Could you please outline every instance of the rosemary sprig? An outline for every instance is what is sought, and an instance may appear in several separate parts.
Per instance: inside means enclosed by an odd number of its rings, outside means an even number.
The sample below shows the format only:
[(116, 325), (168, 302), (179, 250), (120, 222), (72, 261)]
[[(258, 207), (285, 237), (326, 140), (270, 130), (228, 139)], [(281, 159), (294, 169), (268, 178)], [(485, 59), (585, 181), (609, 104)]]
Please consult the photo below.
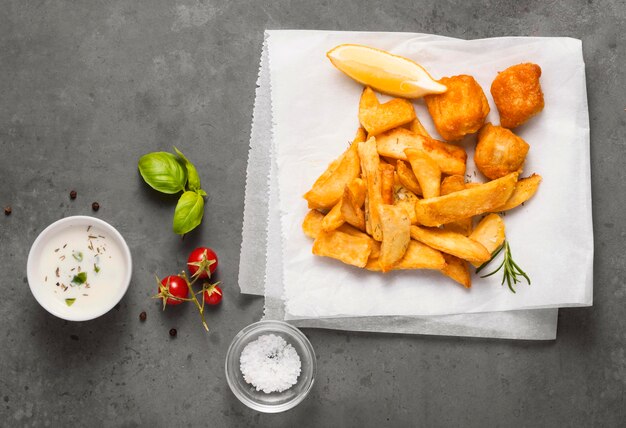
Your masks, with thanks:
[(503, 269), (503, 276), (501, 284), (502, 286), (506, 280), (509, 289), (515, 294), (515, 289), (513, 288), (518, 282), (522, 282), (520, 276), (524, 278), (530, 286), (531, 282), (529, 277), (519, 266), (513, 259), (509, 243), (505, 240), (503, 244), (494, 252), (490, 260), (481, 265), (475, 272), (478, 273), (496, 258), (500, 252), (504, 249), (504, 256), (502, 261), (496, 269), (489, 273), (480, 277), (483, 278), (491, 276)]

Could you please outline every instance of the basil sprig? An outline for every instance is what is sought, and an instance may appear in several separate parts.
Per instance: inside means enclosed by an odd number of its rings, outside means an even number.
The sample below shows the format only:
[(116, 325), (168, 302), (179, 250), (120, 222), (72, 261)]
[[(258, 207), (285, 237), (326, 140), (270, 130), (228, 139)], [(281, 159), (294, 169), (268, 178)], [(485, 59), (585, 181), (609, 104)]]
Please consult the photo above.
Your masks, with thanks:
[(176, 234), (184, 235), (197, 227), (202, 221), (204, 210), (204, 196), (208, 195), (201, 187), (200, 177), (195, 166), (174, 146), (176, 155), (166, 152), (155, 152), (147, 154), (141, 157), (138, 164), (139, 171), (145, 182), (157, 191), (168, 194), (175, 194), (181, 191), (185, 192), (179, 198), (175, 211), (173, 221), (173, 229)]

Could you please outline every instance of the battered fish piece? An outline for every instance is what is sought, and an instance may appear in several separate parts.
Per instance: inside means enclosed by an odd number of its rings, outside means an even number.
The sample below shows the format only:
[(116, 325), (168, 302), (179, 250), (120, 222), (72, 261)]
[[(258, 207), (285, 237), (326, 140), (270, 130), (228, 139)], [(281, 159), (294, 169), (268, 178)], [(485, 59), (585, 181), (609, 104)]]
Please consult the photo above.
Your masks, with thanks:
[(519, 171), (520, 173), (530, 146), (521, 138), (508, 129), (488, 123), (480, 130), (478, 137), (478, 141), (475, 152), (474, 159), (476, 166), (480, 172), (490, 179), (497, 179), (510, 173)]
[(514, 128), (524, 123), (532, 117), (542, 111), (544, 107), (544, 98), (539, 79), (541, 75), (541, 69), (538, 65), (531, 63), (522, 63), (508, 68), (498, 74), (492, 83), (491, 88), (491, 93), (500, 115), (501, 125), (506, 128)]
[(449, 77), (444, 77), (439, 82), (448, 88), (446, 92), (441, 94), (428, 95), (424, 97), (429, 112), (433, 119), (436, 129), (445, 140), (453, 141), (462, 139), (465, 135), (477, 132), (481, 127), (490, 110), (488, 102), (482, 89), (472, 76), (464, 75)]

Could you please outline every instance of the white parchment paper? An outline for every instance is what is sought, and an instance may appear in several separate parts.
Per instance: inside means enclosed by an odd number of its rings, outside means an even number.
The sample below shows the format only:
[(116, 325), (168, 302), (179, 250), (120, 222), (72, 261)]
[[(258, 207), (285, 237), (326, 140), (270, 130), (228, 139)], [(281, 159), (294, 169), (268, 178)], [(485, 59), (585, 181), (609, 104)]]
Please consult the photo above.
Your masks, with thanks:
[[(239, 284), (242, 293), (265, 295), (265, 319), (285, 320), (283, 299), (282, 258), (278, 201), (278, 182), (276, 174), (276, 163), (272, 162), (271, 129), (270, 80), (267, 53), (267, 43), (264, 43), (257, 85), (249, 153), (241, 255), (240, 259)], [(460, 336), (536, 340), (550, 340), (556, 338), (557, 319), (558, 309), (534, 310), (422, 317), (397, 316), (324, 318), (289, 320), (293, 324), (303, 327), (391, 333)], [(269, 181), (267, 175), (269, 164), (271, 168)], [(265, 276), (258, 274), (265, 271)], [(270, 203), (273, 208), (269, 210)]]
[[(274, 142), (276, 150), (283, 256), (283, 275), (286, 303), (286, 318), (362, 317), (388, 315), (423, 316), (591, 305), (593, 248), (589, 164), (589, 133), (583, 58), (580, 40), (565, 38), (507, 38), (466, 41), (419, 34), (297, 31), (270, 31), (268, 41)], [(497, 112), (488, 91), (496, 73), (515, 63), (531, 61), (541, 65), (546, 108), (540, 115), (515, 131), (532, 146), (524, 169), (527, 175), (534, 172), (541, 174), (544, 180), (536, 196), (522, 207), (506, 214), (507, 235), (517, 261), (530, 275), (534, 284), (518, 286), (515, 295), (500, 285), (499, 275), (486, 279), (475, 279), (471, 291), (457, 286), (436, 272), (408, 272), (381, 274), (366, 272), (311, 254), (311, 242), (301, 231), (301, 223), (307, 209), (302, 196), (327, 165), (343, 151), (358, 126), (357, 107), (362, 88), (332, 67), (325, 57), (327, 50), (341, 43), (360, 43), (384, 49), (413, 59), (423, 65), (436, 77), (459, 74), (472, 74), (486, 91), (492, 110), (488, 120), (498, 124)], [(417, 114), (430, 131), (435, 132), (422, 103), (416, 102)], [(468, 162), (468, 174), (475, 182), (481, 178)], [(474, 142), (470, 140), (465, 143), (470, 153)]]

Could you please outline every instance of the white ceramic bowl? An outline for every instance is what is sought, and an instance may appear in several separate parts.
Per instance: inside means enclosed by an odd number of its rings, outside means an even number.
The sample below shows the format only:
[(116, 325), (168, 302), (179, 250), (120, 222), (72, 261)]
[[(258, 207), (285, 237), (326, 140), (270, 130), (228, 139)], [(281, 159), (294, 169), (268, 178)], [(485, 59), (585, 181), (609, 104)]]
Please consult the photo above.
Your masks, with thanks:
[[(241, 330), (234, 338), (227, 352), (225, 364), (226, 379), (234, 395), (244, 404), (250, 408), (265, 413), (277, 413), (291, 409), (304, 400), (313, 387), (316, 371), (316, 357), (312, 346), (309, 340), (299, 329), (285, 322), (268, 320), (254, 323)], [(293, 346), (301, 359), (301, 372), (296, 384), (282, 392), (267, 393), (257, 390), (245, 381), (240, 369), (240, 357), (244, 348), (251, 342), (266, 334), (273, 334), (282, 337), (285, 341)]]
[[(27, 264), (27, 276), (31, 292), (40, 305), (50, 313), (60, 318), (71, 321), (84, 321), (96, 318), (106, 313), (118, 304), (126, 292), (130, 283), (132, 271), (132, 260), (130, 251), (123, 237), (114, 227), (102, 220), (88, 216), (73, 216), (61, 219), (53, 223), (41, 232), (32, 245), (29, 254)], [(107, 245), (115, 246), (114, 250), (119, 256), (114, 266), (107, 267), (116, 269), (116, 280), (105, 293), (92, 298), (88, 306), (77, 308), (66, 304), (63, 298), (57, 297), (49, 291), (55, 287), (53, 279), (43, 278), (42, 269), (45, 255), (51, 243), (78, 227), (85, 227), (85, 231), (89, 226), (101, 231), (108, 238)]]

